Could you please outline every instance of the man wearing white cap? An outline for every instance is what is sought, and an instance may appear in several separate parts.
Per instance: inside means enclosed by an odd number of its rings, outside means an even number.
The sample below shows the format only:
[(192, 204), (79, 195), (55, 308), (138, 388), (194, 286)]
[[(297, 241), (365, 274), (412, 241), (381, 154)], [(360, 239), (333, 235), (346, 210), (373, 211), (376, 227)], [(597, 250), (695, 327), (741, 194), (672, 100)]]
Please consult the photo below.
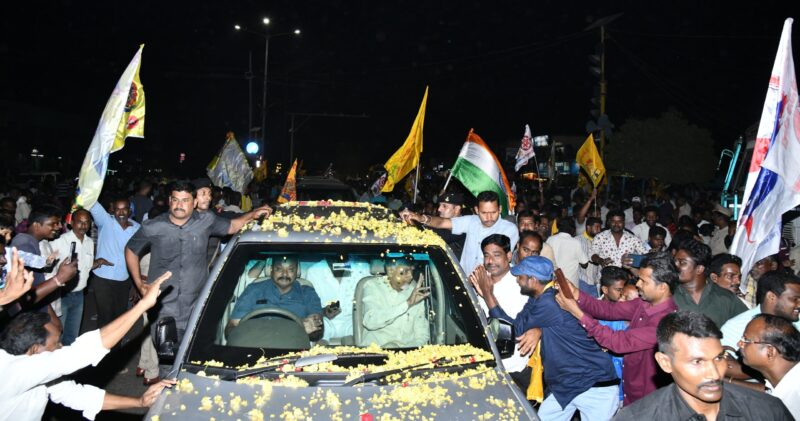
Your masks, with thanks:
[(712, 221), (715, 226), (709, 246), (711, 246), (712, 256), (722, 253), (728, 253), (728, 245), (726, 245), (726, 237), (730, 236), (729, 227), (729, 222), (733, 212), (730, 209), (723, 207), (718, 203), (716, 203), (712, 213)]

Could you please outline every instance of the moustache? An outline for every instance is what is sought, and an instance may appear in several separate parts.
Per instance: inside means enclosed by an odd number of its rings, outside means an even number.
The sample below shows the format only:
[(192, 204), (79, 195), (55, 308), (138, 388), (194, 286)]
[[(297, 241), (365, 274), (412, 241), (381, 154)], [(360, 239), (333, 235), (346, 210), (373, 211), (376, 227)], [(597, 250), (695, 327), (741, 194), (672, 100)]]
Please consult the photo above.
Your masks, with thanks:
[(292, 280), (293, 279), (286, 277), (280, 277), (276, 279), (278, 280), (276, 281), (291, 282)]
[(696, 388), (699, 390), (706, 387), (719, 387), (723, 386), (721, 380), (717, 380), (715, 381), (711, 381), (702, 383)]

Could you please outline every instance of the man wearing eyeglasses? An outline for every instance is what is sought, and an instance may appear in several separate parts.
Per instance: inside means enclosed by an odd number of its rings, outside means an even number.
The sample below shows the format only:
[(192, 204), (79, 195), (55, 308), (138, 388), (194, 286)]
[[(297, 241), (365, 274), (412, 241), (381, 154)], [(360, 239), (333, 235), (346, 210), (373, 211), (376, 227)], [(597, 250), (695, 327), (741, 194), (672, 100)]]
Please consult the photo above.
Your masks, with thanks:
[(738, 343), (744, 363), (757, 370), (765, 377), (767, 392), (780, 399), (796, 419), (800, 419), (800, 353), (800, 334), (790, 321), (782, 317), (765, 314), (760, 314), (750, 321), (742, 337)]

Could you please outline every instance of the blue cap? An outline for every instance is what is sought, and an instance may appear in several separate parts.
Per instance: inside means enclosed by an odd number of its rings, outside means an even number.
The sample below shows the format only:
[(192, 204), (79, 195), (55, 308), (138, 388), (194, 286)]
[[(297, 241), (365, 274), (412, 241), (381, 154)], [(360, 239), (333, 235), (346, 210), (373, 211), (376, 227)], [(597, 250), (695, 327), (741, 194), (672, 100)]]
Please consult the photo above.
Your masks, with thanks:
[(554, 268), (552, 262), (547, 258), (539, 256), (528, 256), (510, 269), (511, 274), (515, 276), (522, 275), (533, 277), (538, 280), (547, 281), (551, 280), (553, 277)]

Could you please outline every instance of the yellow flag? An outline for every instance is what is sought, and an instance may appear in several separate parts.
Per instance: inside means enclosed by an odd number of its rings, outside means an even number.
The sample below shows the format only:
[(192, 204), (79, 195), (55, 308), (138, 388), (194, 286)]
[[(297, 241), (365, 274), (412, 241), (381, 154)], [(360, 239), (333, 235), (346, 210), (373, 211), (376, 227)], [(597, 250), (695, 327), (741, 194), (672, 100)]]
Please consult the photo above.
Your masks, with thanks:
[[(130, 88), (124, 108), (124, 112), (118, 126), (113, 144), (110, 152), (116, 152), (124, 147), (126, 137), (135, 137), (144, 138), (145, 104), (145, 95), (143, 87), (141, 83), (139, 74), (140, 66), (137, 66), (135, 72)], [(141, 45), (140, 50), (144, 47)]]
[(425, 110), (428, 94), (428, 88), (426, 87), (423, 100), (410, 132), (404, 143), (390, 158), (384, 165), (387, 172), (387, 180), (381, 192), (389, 192), (393, 190), (394, 186), (414, 168), (418, 165), (420, 155), (423, 149), (423, 130)]
[(595, 145), (593, 135), (590, 135), (578, 151), (576, 157), (576, 161), (581, 168), (585, 171), (595, 187), (599, 185), (605, 175), (606, 171), (604, 165)]

